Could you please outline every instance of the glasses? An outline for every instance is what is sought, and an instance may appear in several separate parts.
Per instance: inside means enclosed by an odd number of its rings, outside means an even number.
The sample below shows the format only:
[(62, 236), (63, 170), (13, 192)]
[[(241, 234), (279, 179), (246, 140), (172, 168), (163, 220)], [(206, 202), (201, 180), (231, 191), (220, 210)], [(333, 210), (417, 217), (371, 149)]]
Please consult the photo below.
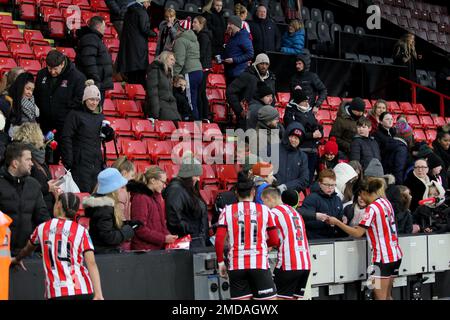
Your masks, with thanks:
[(336, 184), (328, 184), (320, 183), (324, 186), (330, 188), (335, 188), (336, 186)]
[(426, 166), (416, 166), (413, 168), (418, 169), (428, 169), (428, 167)]

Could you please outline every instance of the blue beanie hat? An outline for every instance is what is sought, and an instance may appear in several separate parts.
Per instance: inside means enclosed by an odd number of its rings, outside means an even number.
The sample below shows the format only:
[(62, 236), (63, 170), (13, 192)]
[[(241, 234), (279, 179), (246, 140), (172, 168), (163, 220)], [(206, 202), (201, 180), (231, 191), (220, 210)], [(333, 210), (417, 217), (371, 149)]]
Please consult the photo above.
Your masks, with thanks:
[(123, 177), (117, 169), (113, 168), (107, 168), (99, 173), (97, 180), (98, 180), (98, 187), (97, 194), (108, 194), (113, 192), (125, 186), (129, 181)]

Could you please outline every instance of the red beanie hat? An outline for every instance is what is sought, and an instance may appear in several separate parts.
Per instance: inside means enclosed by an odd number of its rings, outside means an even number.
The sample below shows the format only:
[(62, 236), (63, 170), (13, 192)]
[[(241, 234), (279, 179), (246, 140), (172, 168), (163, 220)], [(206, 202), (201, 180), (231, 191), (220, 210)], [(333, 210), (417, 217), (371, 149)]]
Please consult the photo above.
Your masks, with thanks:
[(336, 138), (334, 137), (330, 137), (328, 142), (325, 144), (324, 149), (324, 154), (332, 154), (336, 156), (338, 153), (338, 146), (336, 142)]

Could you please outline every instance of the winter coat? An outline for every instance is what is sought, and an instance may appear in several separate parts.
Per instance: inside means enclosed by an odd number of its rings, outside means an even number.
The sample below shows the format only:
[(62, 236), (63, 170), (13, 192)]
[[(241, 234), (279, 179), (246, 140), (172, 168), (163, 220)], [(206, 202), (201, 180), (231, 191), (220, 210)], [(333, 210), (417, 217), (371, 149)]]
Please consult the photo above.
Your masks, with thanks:
[(83, 111), (71, 111), (67, 117), (61, 138), (62, 142), (61, 146), (62, 158), (63, 163), (66, 168), (71, 169), (72, 175), (81, 192), (92, 192), (97, 182), (97, 175), (102, 169), (101, 137), (100, 137), (102, 122), (104, 119), (104, 115), (100, 113), (93, 113), (85, 107)]
[(254, 49), (256, 55), (260, 53), (265, 53), (269, 51), (279, 51), (281, 38), (279, 30), (275, 22), (271, 19), (267, 17), (266, 19), (261, 19), (254, 15), (253, 20), (248, 22), (252, 33)]
[[(426, 184), (414, 174), (414, 171), (411, 171), (404, 182), (404, 185), (408, 187), (410, 189), (411, 195), (412, 196), (410, 208), (411, 212), (414, 212), (419, 205), (418, 202), (423, 199), (423, 196), (426, 189)], [(425, 179), (429, 181), (429, 178), (428, 177)]]
[(253, 45), (249, 37), (248, 33), (245, 29), (241, 29), (241, 30), (231, 37), (228, 43), (225, 48), (223, 59), (232, 58), (234, 63), (230, 64), (225, 64), (225, 72), (227, 76), (234, 78), (238, 77), (248, 66), (248, 62), (252, 60), (254, 55)]
[(78, 45), (76, 59), (76, 64), (79, 70), (84, 73), (87, 79), (93, 79), (97, 87), (102, 91), (108, 90), (113, 88), (113, 81), (112, 77), (113, 73), (112, 62), (111, 56), (102, 40), (104, 36), (99, 32), (86, 26), (77, 31)]
[(207, 25), (208, 29), (212, 31), (212, 56), (222, 55), (224, 51), (224, 37), (226, 30), (227, 26), (226, 21), (223, 15), (223, 10), (220, 12), (218, 12), (212, 7), (210, 12), (205, 13), (205, 17), (207, 21)]
[[(309, 71), (310, 67), (310, 59), (309, 55), (305, 54), (299, 55), (300, 59), (304, 62), (304, 70), (295, 73), (290, 82), (290, 91), (292, 96), (295, 89), (298, 85), (302, 89), (309, 98), (309, 102), (310, 106), (315, 107), (320, 107), (327, 97), (327, 89), (316, 73)], [(318, 97), (316, 101), (316, 96)]]
[(447, 205), (443, 204), (435, 208), (431, 208), (425, 205), (419, 206), (415, 211), (413, 215), (413, 219), (415, 224), (419, 225), (421, 233), (428, 228), (435, 232), (441, 233), (450, 231), (450, 209)]
[(181, 87), (173, 87), (173, 94), (176, 100), (177, 108), (178, 112), (183, 120), (192, 120), (193, 116), (191, 107), (190, 107), (188, 99), (186, 95), (186, 91), (181, 91)]
[(37, 75), (35, 85), (34, 96), (36, 104), (40, 110), (40, 122), (41, 128), (44, 134), (51, 130), (56, 129), (59, 134), (61, 133), (67, 116), (71, 110), (80, 110), (82, 99), (84, 93), (86, 77), (82, 74), (68, 58), (65, 59), (66, 65), (61, 74), (55, 78), (52, 77), (46, 68), (41, 69)]
[(146, 10), (141, 4), (137, 3), (129, 6), (124, 18), (124, 23), (122, 33), (120, 40), (120, 45), (116, 63), (117, 63), (117, 71), (124, 73), (135, 71), (146, 70), (148, 66), (148, 38), (154, 35), (154, 31), (150, 28), (150, 20)]
[(380, 149), (380, 154), (385, 155), (388, 151), (392, 149), (393, 139), (396, 135), (396, 129), (393, 127), (388, 130), (383, 127), (381, 123), (380, 123), (377, 130), (374, 135), (375, 140), (377, 141)]
[(196, 33), (197, 39), (199, 43), (200, 51), (200, 58), (201, 64), (203, 69), (208, 69), (212, 67), (212, 32), (206, 28), (206, 26), (198, 33)]
[(165, 72), (163, 63), (156, 60), (149, 66), (147, 73), (146, 88), (145, 114), (150, 117), (161, 120), (181, 120), (181, 117), (178, 111), (175, 97), (173, 96), (172, 85), (172, 81), (171, 77), (167, 76)]
[(17, 255), (21, 249), (25, 247), (30, 236), (34, 229), (41, 223), (51, 219), (51, 218), (43, 198), (40, 183), (30, 176), (18, 178), (11, 175), (5, 166), (0, 169), (0, 205), (1, 211), (10, 217), (13, 221), (10, 226), (11, 232), (11, 251), (13, 255)]
[(124, 19), (125, 14), (127, 10), (127, 7), (129, 3), (134, 2), (134, 0), (105, 0), (106, 5), (109, 9), (110, 17), (111, 22), (120, 21)]
[(294, 189), (298, 191), (304, 191), (309, 185), (309, 180), (308, 159), (306, 154), (298, 148), (293, 148), (289, 142), (289, 133), (295, 129), (300, 129), (303, 133), (305, 130), (301, 123), (293, 122), (285, 130), (281, 144), (279, 148), (279, 166), (278, 171), (275, 176), (279, 184), (285, 184), (288, 189)]
[(334, 136), (338, 145), (339, 150), (343, 152), (348, 155), (350, 153), (350, 149), (351, 143), (353, 139), (357, 132), (356, 122), (350, 115), (347, 106), (343, 103), (340, 108), (340, 112), (339, 112), (330, 132), (330, 137)]
[(282, 37), (281, 42), (281, 53), (293, 55), (299, 55), (303, 53), (305, 37), (305, 31), (306, 30), (302, 29), (295, 32), (292, 34), (288, 33), (290, 32), (285, 32)]
[(390, 174), (394, 175), (396, 184), (399, 185), (403, 184), (406, 170), (407, 169), (409, 153), (408, 147), (406, 141), (400, 138), (395, 138), (389, 143), (389, 147), (384, 151), (382, 159), (383, 168), (385, 174)]
[(356, 160), (362, 165), (363, 169), (367, 168), (367, 167), (372, 159), (375, 158), (381, 161), (381, 157), (379, 148), (378, 144), (373, 137), (369, 136), (370, 137), (364, 137), (359, 135), (355, 135), (351, 143), (350, 148), (350, 155), (349, 157), (350, 161)]
[(317, 149), (317, 146), (321, 138), (313, 138), (313, 134), (316, 130), (320, 130), (323, 138), (323, 126), (319, 124), (315, 116), (311, 110), (304, 112), (300, 111), (297, 107), (299, 106), (295, 102), (291, 101), (286, 107), (283, 122), (286, 127), (291, 123), (295, 121), (301, 123), (305, 129), (303, 138), (301, 144), (301, 148), (312, 149)]
[(176, 61), (174, 68), (174, 75), (183, 74), (187, 74), (196, 71), (202, 70), (202, 66), (200, 60), (200, 48), (199, 43), (195, 34), (193, 30), (187, 30), (180, 34), (176, 39), (173, 47), (173, 51), (175, 55)]
[(134, 181), (130, 181), (127, 186), (127, 190), (131, 193), (131, 205), (132, 211), (131, 219), (141, 221), (144, 225), (136, 229), (135, 234), (131, 242), (131, 250), (160, 250), (165, 248), (165, 238), (169, 233), (166, 224), (166, 219), (164, 209), (163, 200), (161, 194), (152, 192), (145, 184)]
[(379, 123), (378, 121), (372, 113), (370, 110), (367, 115), (367, 117), (371, 122), (371, 126), (370, 135), (373, 136), (376, 131), (377, 131)]
[[(182, 184), (181, 180), (178, 178), (173, 178), (165, 190), (163, 196), (165, 200), (167, 228), (171, 234), (178, 235), (180, 238), (190, 234), (192, 238), (191, 247), (203, 247), (207, 245), (208, 237), (208, 220), (206, 204), (201, 199), (189, 194)], [(195, 213), (193, 201), (198, 201), (197, 211)]]
[(54, 205), (55, 201), (53, 194), (49, 191), (48, 181), (52, 179), (52, 177), (48, 165), (44, 162), (40, 163), (33, 158), (33, 166), (31, 170), (31, 176), (39, 182), (44, 201), (51, 216), (53, 216)]
[(172, 51), (173, 49), (173, 44), (175, 40), (177, 31), (175, 24), (179, 21), (175, 20), (172, 27), (168, 27), (168, 23), (165, 19), (160, 23), (159, 28), (159, 32), (157, 42), (156, 52), (156, 56), (158, 56), (161, 52), (166, 51)]
[(395, 218), (397, 227), (397, 232), (400, 234), (412, 234), (413, 228), (413, 217), (410, 211), (403, 202), (401, 193), (399, 187), (392, 184), (387, 187), (386, 192), (386, 196), (391, 204), (395, 214)]
[(250, 102), (247, 115), (247, 129), (256, 129), (257, 124), (258, 122), (258, 111), (265, 105), (259, 100), (254, 99)]
[(450, 166), (450, 150), (446, 150), (439, 144), (438, 140), (434, 140), (432, 144), (434, 153), (438, 156), (440, 157), (440, 158), (443, 162), (443, 167), (442, 171), (445, 172), (447, 172)]
[[(341, 201), (337, 194), (327, 195), (321, 190), (313, 192), (304, 199), (301, 209), (306, 210), (310, 210), (316, 212), (325, 213), (342, 221), (343, 213), (343, 206)], [(306, 221), (305, 223), (308, 239), (314, 239), (335, 238), (339, 236), (340, 234), (335, 227), (332, 227), (321, 221), (315, 220), (313, 221)]]
[(268, 70), (268, 76), (262, 79), (255, 65), (251, 65), (237, 78), (232, 81), (230, 85), (227, 86), (226, 93), (226, 97), (228, 102), (233, 110), (236, 114), (240, 114), (242, 111), (241, 101), (246, 101), (250, 103), (254, 97), (257, 90), (258, 82), (263, 81), (266, 85), (270, 87), (275, 94), (276, 90), (276, 79), (275, 74)]
[(112, 253), (119, 252), (120, 245), (134, 236), (134, 229), (129, 225), (124, 224), (120, 229), (116, 225), (114, 215), (114, 200), (106, 196), (98, 195), (94, 195), (83, 200), (83, 206), (85, 210), (85, 215), (90, 218), (89, 225), (89, 233), (95, 249), (95, 254)]

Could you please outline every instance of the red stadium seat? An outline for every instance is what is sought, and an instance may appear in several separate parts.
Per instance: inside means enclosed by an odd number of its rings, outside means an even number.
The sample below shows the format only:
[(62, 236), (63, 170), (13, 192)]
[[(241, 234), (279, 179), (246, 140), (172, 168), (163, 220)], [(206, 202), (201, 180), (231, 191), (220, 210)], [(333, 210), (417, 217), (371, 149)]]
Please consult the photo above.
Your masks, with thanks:
[(146, 96), (146, 94), (145, 90), (143, 86), (139, 84), (125, 84), (125, 91), (129, 99), (134, 100), (132, 99), (144, 100)]
[(120, 82), (114, 82), (113, 87), (114, 85), (113, 89), (109, 90), (108, 89), (105, 93), (105, 97), (108, 98), (126, 98), (127, 95), (126, 94)]
[(327, 99), (328, 105), (333, 106), (338, 106), (340, 105), (342, 101), (340, 97), (332, 97), (328, 96)]
[(147, 149), (147, 144), (144, 142), (139, 140), (135, 140), (133, 141), (122, 141), (122, 151), (128, 158), (133, 159), (149, 159), (149, 155)]
[(330, 125), (325, 125), (323, 126), (324, 138), (328, 138), (329, 136), (330, 131), (331, 133), (332, 126)]
[(213, 73), (220, 74), (224, 74), (224, 65), (222, 64), (218, 64), (213, 61), (212, 70)]
[(323, 124), (332, 124), (333, 121), (332, 120), (331, 116), (330, 111), (321, 109), (317, 112), (316, 117), (317, 121), (321, 122)]
[(188, 142), (178, 141), (173, 142), (172, 157), (173, 160), (178, 163), (186, 153), (187, 152), (189, 152), (193, 154), (193, 156), (199, 160), (203, 160), (203, 148), (202, 144), (198, 142), (193, 143), (195, 142), (192, 140)]
[(178, 124), (178, 129), (177, 131), (179, 136), (189, 135), (192, 137), (194, 136), (195, 126), (194, 122), (187, 122), (179, 121)]
[(131, 129), (131, 123), (129, 119), (123, 118), (106, 118), (106, 120), (110, 121), (111, 125), (115, 132), (118, 136), (132, 136), (134, 135), (132, 130)]
[(171, 141), (158, 141), (148, 140), (147, 142), (146, 140), (148, 151), (150, 155), (152, 163), (157, 164), (161, 160), (171, 160), (172, 156), (173, 142)]
[(331, 120), (334, 120), (332, 121), (336, 120), (338, 111), (330, 111), (330, 114)]
[(31, 21), (35, 21), (37, 18), (36, 6), (34, 4), (24, 3), (19, 6), (19, 8), (20, 16), (21, 20)]
[(16, 62), (11, 58), (0, 58), (0, 71), (3, 72), (8, 71), (17, 66)]
[(109, 12), (101, 11), (99, 12), (97, 12), (96, 15), (101, 16), (105, 22), (106, 24), (110, 24), (111, 23), (110, 18)]
[(113, 38), (105, 38), (103, 41), (105, 45), (110, 53), (114, 52), (118, 52), (119, 51), (120, 43), (119, 39)]
[(284, 116), (285, 114), (285, 110), (287, 109), (283, 108), (276, 108), (279, 114), (279, 119), (282, 124), (283, 122)]
[(225, 98), (225, 90), (223, 89), (206, 89), (206, 91), (207, 99), (211, 102), (224, 102)]
[(55, 47), (57, 48), (55, 49), (59, 51), (68, 57), (71, 61), (75, 61), (76, 56), (76, 52), (75, 51), (73, 48), (63, 47)]
[(32, 50), (28, 44), (24, 43), (10, 43), (9, 47), (11, 52), (14, 59), (25, 58), (32, 59), (34, 58), (34, 54)]
[(168, 182), (174, 177), (176, 177), (179, 171), (180, 166), (169, 162), (169, 163), (160, 164), (159, 166), (166, 172)]
[(104, 100), (103, 107), (103, 114), (106, 116), (119, 116), (119, 114), (112, 100), (111, 100), (107, 98)]
[(403, 113), (408, 114), (413, 114), (413, 115), (417, 113), (413, 106), (408, 102), (400, 102), (399, 105), (402, 110)]
[(427, 139), (428, 142), (431, 143), (435, 140), (437, 135), (437, 131), (435, 130), (425, 130), (425, 132)]
[(19, 65), (21, 66), (27, 71), (35, 75), (43, 68), (38, 60), (20, 59), (19, 61)]
[(396, 101), (388, 101), (388, 111), (394, 113), (402, 113), (402, 110), (399, 105)]
[(278, 92), (277, 95), (277, 101), (280, 106), (285, 107), (290, 101), (290, 93), (288, 92)]
[(150, 138), (160, 138), (159, 133), (156, 132), (154, 127), (151, 121), (142, 119), (131, 119), (131, 129), (134, 133), (134, 135), (137, 139)]
[(44, 46), (40, 45), (34, 45), (33, 47), (33, 51), (36, 58), (36, 59), (40, 60), (45, 59), (48, 53), (48, 52), (52, 50), (52, 47), (48, 46), (49, 45)]
[(422, 124), (421, 126), (419, 119), (417, 115), (406, 115), (407, 120), (408, 124), (414, 128), (422, 128)]
[(228, 111), (227, 107), (223, 104), (219, 103), (210, 103), (210, 112), (213, 113), (213, 122), (218, 123), (224, 123), (228, 122)]
[(47, 6), (42, 6), (41, 4), (40, 9), (40, 14), (43, 19), (43, 21), (48, 23), (50, 20), (63, 22), (64, 20), (63, 16), (61, 12), (58, 8)]
[(431, 116), (427, 115), (422, 115), (420, 116), (419, 117), (420, 123), (421, 123), (423, 128), (436, 128), (436, 126)]
[(426, 141), (427, 139), (425, 132), (421, 129), (415, 129), (414, 132), (414, 137), (415, 141)]
[[(111, 141), (106, 143), (106, 156), (108, 160), (114, 160), (118, 158), (118, 155), (117, 155), (114, 143), (114, 141)], [(117, 152), (119, 153), (119, 157), (121, 153), (121, 139), (119, 138), (118, 137), (116, 147), (117, 145)], [(102, 149), (102, 153), (103, 155), (103, 151)], [(103, 145), (102, 148), (103, 150)]]
[(223, 137), (222, 133), (217, 123), (201, 123), (201, 128), (203, 141), (211, 141), (213, 137), (216, 139), (222, 139)]
[(135, 164), (136, 172), (139, 173), (144, 173), (149, 167), (153, 166), (149, 161), (137, 160), (138, 161), (133, 161), (134, 166)]
[(14, 26), (13, 20), (11, 15), (5, 15), (1, 14), (0, 17), (0, 25), (3, 29), (3, 27), (7, 27)]
[(48, 46), (48, 43), (44, 38), (40, 30), (24, 30), (23, 35), (25, 42), (31, 45), (41, 45)]
[(84, 216), (84, 212), (83, 201), (85, 198), (90, 197), (90, 194), (88, 193), (75, 193), (75, 195), (79, 198), (80, 202), (79, 208), (77, 212), (77, 216), (79, 217), (83, 217)]
[(72, 0), (72, 4), (76, 6), (80, 7), (81, 10), (90, 10), (91, 8), (90, 4), (89, 4), (88, 0)]
[(414, 109), (415, 108), (419, 115), (428, 115), (430, 114), (425, 108), (423, 105), (424, 104), (413, 104)]
[(161, 139), (162, 139), (171, 138), (169, 137), (173, 134), (171, 133), (176, 130), (175, 124), (171, 121), (156, 120), (154, 124), (155, 130), (158, 134), (159, 133)]
[(1, 31), (1, 36), (4, 41), (9, 44), (9, 43), (16, 42), (23, 43), (24, 41), (22, 33), (16, 28), (2, 28)]
[(446, 121), (444, 117), (436, 116), (438, 117), (433, 117), (434, 124), (437, 126), (444, 126), (446, 123)]
[(154, 54), (156, 53), (157, 43), (155, 42), (150, 42), (149, 41), (148, 46), (149, 53)]
[(206, 185), (212, 184), (216, 184), (216, 186), (219, 182), (219, 180), (216, 176), (213, 166), (207, 164), (203, 164), (202, 166), (203, 170), (203, 173), (201, 177), (200, 176), (200, 181), (202, 188)]
[(66, 36), (66, 34), (65, 23), (61, 21), (49, 21), (48, 25), (50, 33), (50, 37), (55, 38), (59, 38), (59, 39), (67, 37)]
[(65, 167), (62, 165), (49, 165), (49, 169), (52, 177), (53, 179), (57, 179), (65, 175), (66, 171)]
[(200, 190), (200, 194), (202, 198), (207, 206), (207, 210), (210, 211), (214, 206), (215, 201), (214, 194), (212, 191), (208, 190)]
[(237, 182), (237, 173), (233, 165), (216, 165), (216, 168), (217, 176), (219, 179), (221, 186), (225, 189), (226, 189), (228, 185), (233, 184)]
[(113, 101), (116, 106), (117, 110), (121, 116), (122, 117), (143, 117), (143, 113), (140, 107), (137, 105), (135, 101), (131, 100), (126, 100), (118, 99)]
[(94, 9), (96, 11), (100, 11), (109, 12), (109, 10), (104, 0), (92, 0), (90, 1), (92, 9)]
[(225, 89), (226, 88), (226, 84), (224, 75), (222, 74), (218, 74), (210, 73), (207, 80), (207, 86), (211, 88), (221, 88)]
[(56, 7), (60, 9), (63, 8), (63, 9), (66, 8), (72, 4), (72, 0), (53, 0), (53, 1), (56, 5)]
[(8, 48), (5, 42), (1, 41), (0, 42), (0, 57), (11, 57), (11, 53), (10, 53)]

